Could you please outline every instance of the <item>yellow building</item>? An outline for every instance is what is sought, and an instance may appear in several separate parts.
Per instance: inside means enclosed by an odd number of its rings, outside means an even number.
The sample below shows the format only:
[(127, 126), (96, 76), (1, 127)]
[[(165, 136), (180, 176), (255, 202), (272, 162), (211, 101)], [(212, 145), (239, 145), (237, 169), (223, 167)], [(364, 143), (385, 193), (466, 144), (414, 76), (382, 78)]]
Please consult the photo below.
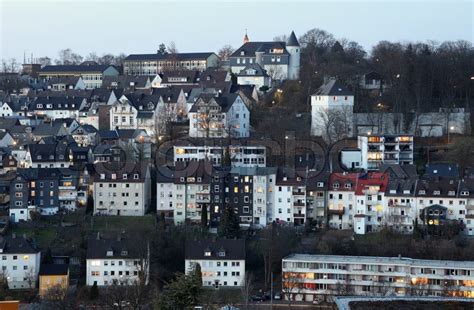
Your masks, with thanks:
[(66, 292), (69, 285), (69, 270), (68, 265), (62, 264), (63, 265), (57, 264), (51, 264), (47, 265), (41, 265), (39, 276), (39, 293), (40, 297), (44, 297), (47, 293), (49, 289), (58, 286)]

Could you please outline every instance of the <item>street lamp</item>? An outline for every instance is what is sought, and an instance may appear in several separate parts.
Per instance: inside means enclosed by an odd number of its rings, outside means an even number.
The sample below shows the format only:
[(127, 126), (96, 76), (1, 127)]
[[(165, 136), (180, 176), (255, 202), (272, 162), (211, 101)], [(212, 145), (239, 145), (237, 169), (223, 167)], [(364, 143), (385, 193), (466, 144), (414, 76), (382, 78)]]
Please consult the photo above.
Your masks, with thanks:
[(455, 128), (454, 126), (450, 126), (450, 128), (449, 126), (447, 131), (448, 141), (448, 145), (450, 142), (450, 133), (452, 130), (453, 132)]

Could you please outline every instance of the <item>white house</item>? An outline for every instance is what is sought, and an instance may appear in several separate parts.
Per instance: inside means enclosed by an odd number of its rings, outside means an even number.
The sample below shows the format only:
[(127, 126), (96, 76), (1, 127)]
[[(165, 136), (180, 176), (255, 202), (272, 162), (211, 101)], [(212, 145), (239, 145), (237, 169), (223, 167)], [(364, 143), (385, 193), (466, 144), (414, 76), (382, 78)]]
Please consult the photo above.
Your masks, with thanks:
[(259, 89), (264, 86), (271, 87), (271, 79), (265, 70), (257, 63), (254, 64), (249, 64), (237, 74), (237, 84), (242, 85), (255, 85)]
[(103, 238), (98, 233), (96, 238), (92, 238), (88, 240), (86, 261), (86, 285), (91, 286), (95, 284), (99, 286), (109, 286), (115, 283), (118, 285), (128, 285), (140, 282), (147, 285), (149, 281), (149, 277), (150, 253), (148, 241), (144, 238), (140, 240), (120, 236), (116, 238)]
[(185, 244), (185, 270), (186, 274), (192, 274), (198, 263), (201, 268), (203, 286), (208, 287), (239, 287), (244, 285), (245, 275), (245, 240), (227, 239), (220, 240), (187, 240)]
[(117, 169), (112, 169), (105, 163), (98, 163), (94, 165), (95, 171), (93, 184), (94, 206), (94, 215), (143, 216), (150, 206), (150, 171), (147, 163), (143, 162), (141, 163), (126, 163), (121, 166), (119, 162)]
[(223, 95), (216, 97), (201, 96), (193, 105), (188, 114), (190, 122), (189, 131), (189, 135), (192, 137), (217, 138), (228, 137), (249, 137), (250, 117), (250, 112), (239, 94), (233, 94)]
[(17, 236), (13, 233), (11, 237), (4, 236), (0, 238), (0, 256), (2, 257), (1, 264), (1, 275), (7, 279), (9, 289), (24, 289), (35, 288), (37, 282), (41, 259), (41, 252), (28, 242), (26, 238)]
[(330, 78), (311, 97), (311, 135), (317, 136), (321, 136), (327, 141), (331, 143), (345, 137), (353, 136), (353, 115), (354, 97), (353, 92), (348, 89), (334, 78)]

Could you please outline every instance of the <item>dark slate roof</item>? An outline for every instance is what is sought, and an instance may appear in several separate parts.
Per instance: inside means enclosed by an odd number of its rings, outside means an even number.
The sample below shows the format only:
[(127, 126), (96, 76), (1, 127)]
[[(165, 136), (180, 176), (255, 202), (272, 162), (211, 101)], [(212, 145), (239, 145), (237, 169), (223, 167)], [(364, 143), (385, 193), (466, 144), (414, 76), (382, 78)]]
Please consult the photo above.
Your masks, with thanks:
[(425, 175), (428, 176), (453, 177), (455, 178), (459, 177), (459, 169), (457, 164), (441, 163), (437, 163), (435, 164), (429, 164), (426, 166)]
[(97, 133), (98, 137), (102, 140), (103, 139), (118, 139), (119, 137), (119, 136), (116, 130), (99, 130)]
[(378, 171), (383, 173), (388, 172), (391, 179), (392, 178), (398, 178), (402, 179), (413, 178), (417, 178), (418, 176), (417, 172), (416, 167), (415, 165), (409, 165), (389, 164), (383, 164), (379, 167)]
[[(175, 70), (177, 71), (172, 70), (174, 71), (164, 71), (162, 75), (162, 83), (171, 84), (179, 84), (183, 83), (194, 84), (198, 83), (199, 81), (200, 72), (196, 70)], [(185, 82), (181, 81), (172, 81), (168, 80), (171, 78), (185, 78), (186, 80)]]
[(41, 252), (33, 246), (33, 245), (29, 243), (27, 239), (17, 236), (16, 237), (10, 236), (0, 236), (0, 248), (4, 251), (1, 253), (16, 254), (35, 254)]
[(73, 72), (77, 73), (84, 72), (102, 72), (109, 68), (110, 67), (114, 67), (110, 65), (89, 65), (85, 64), (87, 65), (50, 65), (43, 67), (40, 71), (40, 73), (45, 73), (66, 72)]
[(353, 96), (353, 92), (346, 88), (342, 83), (338, 82), (335, 78), (331, 78), (325, 83), (320, 87), (314, 95), (321, 96)]
[[(257, 50), (262, 51), (266, 54), (275, 55), (287, 55), (289, 54), (286, 49), (286, 45), (285, 42), (273, 41), (267, 42), (248, 42), (243, 45), (238, 49), (232, 53), (231, 57), (255, 57), (255, 53)], [(270, 49), (283, 49), (283, 53), (273, 54), (275, 53), (270, 53)], [(244, 53), (244, 55), (241, 54), (242, 50)]]
[[(32, 110), (79, 110), (83, 101), (87, 98), (83, 97), (70, 96), (58, 97), (52, 97), (46, 96), (48, 97), (38, 97), (31, 103), (30, 108)], [(51, 108), (48, 108), (47, 104), (51, 104)], [(43, 106), (38, 106), (39, 103)]]
[[(217, 240), (203, 239), (201, 240), (186, 240), (185, 245), (185, 259), (208, 260), (245, 260), (246, 255), (245, 248), (245, 240), (225, 239)], [(205, 251), (211, 251), (211, 256), (204, 256)], [(223, 251), (225, 252), (225, 256), (218, 256), (218, 252)]]
[(210, 52), (200, 52), (198, 53), (188, 53), (166, 54), (168, 53), (162, 54), (132, 54), (128, 56), (124, 59), (125, 61), (142, 60), (146, 61), (147, 60), (163, 60), (167, 59), (172, 56), (179, 61), (188, 60), (204, 60), (216, 53)]
[(40, 270), (39, 275), (42, 276), (61, 275), (66, 275), (70, 272), (69, 271), (68, 265), (64, 264), (43, 264), (40, 266)]
[[(243, 69), (239, 72), (238, 76), (268, 76), (268, 75), (265, 69), (263, 69), (259, 64), (253, 63), (255, 64), (250, 64), (248, 65)], [(248, 75), (247, 70), (251, 69), (255, 70), (255, 74), (249, 74)]]
[(176, 103), (180, 94), (182, 90), (180, 87), (176, 86), (170, 86), (172, 87), (157, 88), (153, 89), (152, 95), (157, 95), (162, 97), (164, 103)]
[[(121, 75), (119, 76), (104, 76), (102, 84), (102, 88), (122, 88), (120, 89), (129, 88), (144, 88), (149, 80), (150, 80), (148, 76), (139, 76), (125, 75)], [(114, 86), (113, 87), (112, 83), (116, 83), (118, 85)], [(130, 84), (133, 83), (133, 85)]]
[(226, 85), (223, 83), (227, 83), (230, 82), (230, 78), (229, 80), (230, 75), (228, 71), (224, 70), (220, 70), (216, 68), (209, 68), (207, 69), (201, 73), (199, 83), (200, 86), (205, 88), (214, 87), (220, 87), (215, 85)]
[(38, 136), (58, 136), (62, 128), (63, 129), (65, 130), (64, 124), (60, 122), (55, 122), (57, 123), (49, 124), (40, 124), (33, 129), (33, 135)]
[[(119, 237), (117, 238), (104, 238), (100, 237), (89, 238), (87, 246), (87, 259), (108, 259), (112, 258), (131, 259), (137, 259), (146, 256), (146, 253), (142, 253), (137, 245), (137, 240), (126, 238)], [(111, 250), (113, 255), (111, 256), (107, 256), (107, 251)]]
[(221, 107), (222, 112), (227, 112), (235, 101), (239, 95), (238, 93), (232, 93), (234, 94), (229, 94), (220, 96), (218, 97), (210, 96), (206, 94), (202, 94), (195, 103), (190, 110), (190, 112), (197, 112), (198, 108), (197, 104), (199, 104), (201, 100), (202, 100), (207, 103), (213, 100)]
[(241, 92), (249, 99), (250, 99), (254, 98), (252, 96), (256, 86), (254, 85), (241, 85), (235, 84), (231, 86), (230, 93)]
[[(144, 162), (137, 163), (131, 162), (123, 162), (119, 163), (115, 167), (113, 163), (110, 164), (98, 163), (94, 165), (95, 173), (93, 177), (95, 182), (116, 182), (137, 183), (141, 183), (145, 181), (146, 177), (149, 177), (148, 173), (148, 163)], [(105, 178), (101, 178), (101, 174), (103, 174)], [(135, 175), (138, 175), (138, 178), (135, 178)], [(115, 175), (115, 178), (112, 176)], [(123, 176), (126, 175), (126, 178)]]
[(295, 34), (294, 31), (292, 31), (290, 36), (286, 44), (286, 46), (300, 46)]

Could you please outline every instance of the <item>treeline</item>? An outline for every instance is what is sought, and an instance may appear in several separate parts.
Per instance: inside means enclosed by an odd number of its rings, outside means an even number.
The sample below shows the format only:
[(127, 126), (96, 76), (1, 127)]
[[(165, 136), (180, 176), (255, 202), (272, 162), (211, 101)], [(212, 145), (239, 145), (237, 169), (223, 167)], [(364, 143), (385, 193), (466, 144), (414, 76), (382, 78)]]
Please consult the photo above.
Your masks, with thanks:
[[(300, 86), (290, 82), (282, 86), (289, 91), (284, 97), (284, 102), (291, 105), (299, 106), (299, 111), (303, 105), (306, 112), (310, 107), (310, 96), (323, 82), (325, 77), (336, 77), (355, 90), (357, 109), (364, 112), (376, 110), (379, 103), (384, 107), (384, 111), (405, 112), (420, 112), (437, 110), (439, 108), (472, 107), (474, 92), (474, 50), (471, 42), (463, 41), (451, 41), (440, 43), (431, 41), (425, 42), (412, 42), (406, 43), (382, 41), (375, 45), (371, 51), (367, 51), (356, 42), (345, 39), (337, 39), (331, 34), (321, 29), (312, 29), (300, 37), (300, 43), (302, 48)], [(359, 86), (360, 76), (372, 71), (379, 73), (384, 79), (385, 84), (389, 86), (385, 92), (375, 97), (361, 90)]]

